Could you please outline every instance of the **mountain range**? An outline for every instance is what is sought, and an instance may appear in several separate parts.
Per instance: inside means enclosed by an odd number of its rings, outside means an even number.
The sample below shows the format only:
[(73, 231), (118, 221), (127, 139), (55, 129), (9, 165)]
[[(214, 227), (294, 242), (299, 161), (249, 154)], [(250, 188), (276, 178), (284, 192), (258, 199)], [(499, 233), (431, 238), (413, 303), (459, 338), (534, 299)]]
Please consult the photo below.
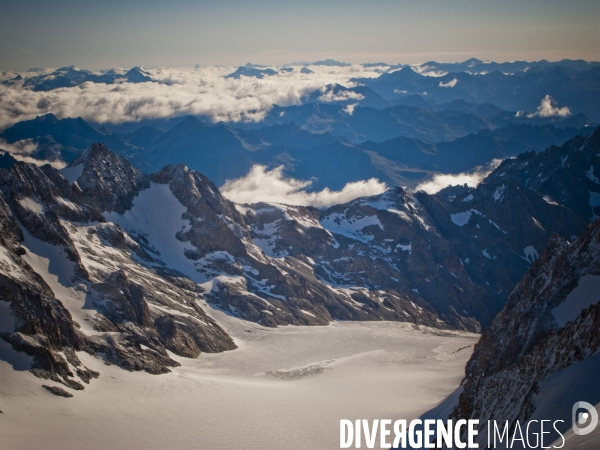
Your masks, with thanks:
[[(211, 316), (212, 308), (264, 326), (291, 325), (325, 325), (333, 320), (385, 320), (406, 321), (435, 328), (477, 331), (497, 323), (496, 314), (514, 304), (522, 276), (547, 261), (544, 250), (548, 243), (570, 241), (583, 234), (596, 213), (581, 207), (600, 191), (597, 169), (586, 165), (598, 159), (600, 128), (590, 135), (573, 138), (560, 148), (507, 160), (475, 188), (453, 186), (433, 195), (395, 187), (382, 194), (322, 209), (269, 203), (237, 205), (225, 199), (210, 178), (183, 165), (170, 165), (148, 176), (100, 143), (93, 143), (62, 170), (20, 162), (0, 171), (0, 224), (2, 228), (0, 285), (3, 313), (0, 336), (15, 349), (34, 357), (32, 373), (78, 391), (98, 374), (83, 367), (75, 352), (84, 351), (127, 369), (163, 373), (178, 364), (168, 353), (194, 358), (201, 352), (218, 352), (235, 348), (234, 342)], [(594, 184), (555, 196), (545, 185), (519, 182), (533, 166), (536, 174), (585, 178)]]
[[(413, 187), (439, 173), (461, 173), (489, 164), (492, 160), (515, 156), (526, 151), (539, 151), (551, 145), (559, 145), (576, 135), (589, 133), (593, 127), (559, 127), (555, 124), (537, 125), (526, 124), (497, 127), (476, 116), (468, 114), (457, 116), (452, 112), (437, 113), (414, 107), (402, 106), (384, 110), (357, 107), (352, 117), (342, 112), (343, 106), (310, 104), (302, 107), (274, 108), (260, 128), (237, 128), (225, 123), (211, 124), (192, 116), (169, 122), (166, 126), (144, 125), (131, 132), (114, 132), (106, 128), (95, 128), (82, 119), (59, 119), (50, 114), (18, 123), (0, 133), (0, 140), (15, 145), (33, 145), (36, 149), (27, 155), (41, 160), (70, 162), (82, 151), (94, 142), (100, 142), (128, 159), (145, 173), (156, 171), (166, 165), (183, 163), (192, 169), (201, 171), (221, 187), (227, 180), (245, 176), (256, 163), (271, 169), (282, 166), (285, 175), (304, 180), (313, 180), (310, 189), (342, 189), (346, 183), (374, 178), (391, 185)], [(353, 144), (343, 134), (356, 137), (356, 131), (348, 132), (350, 125), (366, 130), (376, 139)], [(281, 112), (290, 117), (287, 121), (271, 121), (268, 117), (281, 117)], [(327, 123), (327, 129), (315, 130), (319, 123)], [(340, 171), (328, 170), (338, 164)], [(407, 123), (398, 123), (401, 115)], [(398, 135), (390, 139), (383, 138)]]

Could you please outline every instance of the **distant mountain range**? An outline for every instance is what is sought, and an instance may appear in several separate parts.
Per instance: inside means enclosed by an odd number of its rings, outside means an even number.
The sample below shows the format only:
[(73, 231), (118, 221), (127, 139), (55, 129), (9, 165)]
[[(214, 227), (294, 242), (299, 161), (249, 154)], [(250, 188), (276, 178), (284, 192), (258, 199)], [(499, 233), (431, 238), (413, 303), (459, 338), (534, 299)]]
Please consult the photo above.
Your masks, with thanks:
[[(485, 118), (445, 110), (439, 113), (410, 106), (400, 106), (384, 110), (357, 108), (352, 116), (343, 113), (342, 106), (312, 104), (299, 107), (275, 108), (264, 121), (262, 128), (236, 128), (222, 123), (214, 125), (193, 117), (182, 118), (165, 129), (158, 126), (145, 126), (128, 133), (112, 132), (104, 128), (96, 129), (82, 119), (58, 119), (50, 114), (28, 121), (20, 122), (0, 134), (0, 139), (9, 143), (30, 142), (38, 146), (31, 157), (49, 161), (63, 160), (69, 162), (93, 142), (101, 142), (130, 160), (143, 171), (148, 173), (166, 165), (183, 163), (206, 174), (220, 186), (227, 180), (245, 176), (254, 164), (264, 165), (271, 169), (283, 165), (285, 175), (300, 179), (313, 179), (312, 189), (342, 189), (346, 183), (375, 177), (391, 185), (414, 186), (437, 173), (460, 173), (488, 163), (493, 159), (510, 157), (526, 151), (541, 150), (552, 145), (559, 145), (578, 134), (587, 134), (592, 128), (558, 128), (554, 125), (513, 125), (497, 128)], [(320, 122), (334, 130), (347, 130), (352, 125), (374, 137), (401, 135), (382, 142), (368, 141), (358, 144), (352, 144), (332, 131), (313, 132)], [(398, 123), (401, 116), (406, 123)], [(295, 118), (304, 125), (296, 125)], [(444, 142), (444, 136), (453, 139)], [(287, 116), (288, 123), (280, 119)]]
[[(345, 87), (338, 85), (331, 86), (329, 94), (319, 101), (323, 93), (320, 88), (309, 94), (302, 100), (303, 104), (316, 101), (320, 103), (357, 104), (361, 106), (383, 109), (401, 104), (423, 107), (428, 104), (434, 109), (439, 109), (431, 104), (447, 104), (457, 100), (479, 105), (492, 104), (506, 111), (534, 114), (542, 99), (548, 95), (562, 107), (568, 107), (573, 115), (583, 114), (593, 122), (600, 123), (600, 63), (577, 60), (566, 60), (551, 62), (544, 60), (533, 62), (520, 61), (500, 63), (470, 59), (461, 63), (440, 63), (432, 61), (419, 65), (386, 65), (382, 63), (365, 64), (366, 69), (375, 67), (382, 74), (375, 78), (358, 78), (349, 80), (358, 85)], [(161, 81), (152, 79), (152, 75), (143, 68), (135, 67), (126, 72), (113, 69), (100, 73), (96, 73), (69, 66), (47, 73), (34, 72), (1, 81), (6, 85), (19, 85), (35, 91), (49, 91), (54, 89), (78, 86), (86, 82), (111, 84), (119, 82), (139, 83)], [(311, 74), (310, 66), (328, 66), (342, 69), (350, 64), (329, 59), (308, 63), (298, 63), (302, 68), (287, 66), (280, 68), (247, 63), (225, 77), (238, 79), (242, 76), (259, 79), (274, 76), (280, 73), (299, 72), (303, 74)], [(336, 95), (340, 90), (357, 94), (346, 98)], [(419, 101), (415, 96), (423, 97)]]
[(68, 66), (57, 69), (51, 73), (28, 76), (23, 79), (23, 87), (30, 88), (35, 91), (48, 91), (56, 89), (78, 86), (86, 82), (112, 84), (119, 82), (140, 83), (152, 81), (147, 72), (143, 69), (139, 67), (135, 67), (125, 72), (119, 71), (112, 69), (102, 73), (95, 73), (90, 71), (77, 68), (73, 66)]
[(497, 69), (488, 73), (475, 75), (465, 72), (452, 72), (439, 77), (425, 76), (408, 67), (396, 71), (385, 73), (376, 78), (361, 78), (353, 80), (370, 88), (387, 101), (397, 101), (406, 96), (420, 95), (439, 104), (459, 100), (479, 104), (491, 103), (505, 110), (512, 111), (525, 111), (534, 113), (542, 100), (548, 94), (561, 106), (568, 106), (574, 114), (583, 113), (593, 121), (600, 122), (600, 65), (581, 63), (579, 70), (559, 65), (532, 66), (525, 70), (506, 75)]

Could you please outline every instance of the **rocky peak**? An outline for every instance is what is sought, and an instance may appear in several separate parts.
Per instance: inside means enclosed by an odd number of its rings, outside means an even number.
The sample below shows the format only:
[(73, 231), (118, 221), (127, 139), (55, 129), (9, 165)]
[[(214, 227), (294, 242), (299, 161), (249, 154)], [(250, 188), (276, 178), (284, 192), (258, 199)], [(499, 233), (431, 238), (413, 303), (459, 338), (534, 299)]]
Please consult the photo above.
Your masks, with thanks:
[(590, 357), (600, 349), (600, 297), (593, 294), (594, 288), (589, 287), (600, 278), (600, 221), (594, 221), (577, 241), (571, 243), (555, 235), (545, 250), (512, 292), (504, 308), (494, 320), (490, 328), (484, 331), (467, 366), (463, 392), (452, 414), (452, 418), (478, 418), (483, 426), (479, 433), (485, 435), (483, 428), (487, 420), (509, 421), (512, 427), (516, 420), (524, 421), (531, 417), (542, 398), (536, 398), (540, 392), (539, 383), (554, 374), (577, 362)]
[(185, 165), (181, 164), (176, 166), (168, 166), (159, 172), (149, 177), (153, 182), (161, 184), (168, 184), (171, 191), (180, 203), (188, 209), (184, 218), (190, 219), (191, 226), (188, 231), (178, 233), (178, 239), (192, 243), (198, 249), (186, 255), (194, 260), (214, 251), (226, 251), (235, 256), (246, 256), (246, 249), (241, 239), (248, 236), (244, 220), (233, 204), (222, 196), (215, 184), (201, 173), (188, 169)]
[(94, 143), (63, 170), (63, 174), (70, 181), (75, 182), (81, 191), (85, 202), (101, 211), (122, 213), (131, 208), (133, 199), (143, 190), (149, 188), (149, 181), (147, 177), (134, 167), (124, 158), (115, 154), (102, 144)]
[(207, 207), (216, 214), (225, 215), (237, 222), (241, 222), (242, 218), (233, 203), (223, 197), (215, 184), (205, 176), (199, 172), (190, 169), (183, 164), (167, 166), (157, 173), (150, 176), (151, 181), (162, 184), (169, 184), (173, 193), (183, 205), (191, 209), (192, 213), (199, 213)]

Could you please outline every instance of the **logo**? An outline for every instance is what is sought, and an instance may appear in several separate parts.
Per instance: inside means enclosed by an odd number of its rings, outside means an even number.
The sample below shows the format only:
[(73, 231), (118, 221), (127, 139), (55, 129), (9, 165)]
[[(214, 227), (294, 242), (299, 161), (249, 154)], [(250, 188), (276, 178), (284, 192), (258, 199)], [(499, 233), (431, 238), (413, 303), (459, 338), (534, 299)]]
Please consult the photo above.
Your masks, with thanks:
[(578, 435), (586, 435), (591, 433), (596, 427), (598, 423), (598, 414), (593, 405), (583, 401), (579, 401), (574, 404), (572, 410), (572, 428), (574, 433)]

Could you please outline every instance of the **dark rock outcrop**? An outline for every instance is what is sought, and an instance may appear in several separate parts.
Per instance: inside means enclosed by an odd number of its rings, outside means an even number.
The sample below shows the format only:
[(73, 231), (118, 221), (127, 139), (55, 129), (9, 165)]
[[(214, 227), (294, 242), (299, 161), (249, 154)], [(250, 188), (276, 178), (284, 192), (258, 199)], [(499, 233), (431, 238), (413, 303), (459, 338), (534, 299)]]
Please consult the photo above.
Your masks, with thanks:
[(494, 320), (491, 327), (484, 331), (467, 366), (462, 395), (450, 418), (479, 418), (483, 430), (487, 420), (508, 421), (512, 430), (517, 420), (522, 423), (531, 417), (536, 408), (536, 395), (539, 391), (539, 383), (553, 374), (596, 353), (600, 347), (600, 294), (587, 292), (587, 304), (574, 310), (574, 306), (561, 308), (569, 299), (569, 295), (581, 284), (584, 277), (600, 275), (600, 220), (590, 225), (581, 238), (572, 243), (556, 236), (511, 294), (503, 310)]

